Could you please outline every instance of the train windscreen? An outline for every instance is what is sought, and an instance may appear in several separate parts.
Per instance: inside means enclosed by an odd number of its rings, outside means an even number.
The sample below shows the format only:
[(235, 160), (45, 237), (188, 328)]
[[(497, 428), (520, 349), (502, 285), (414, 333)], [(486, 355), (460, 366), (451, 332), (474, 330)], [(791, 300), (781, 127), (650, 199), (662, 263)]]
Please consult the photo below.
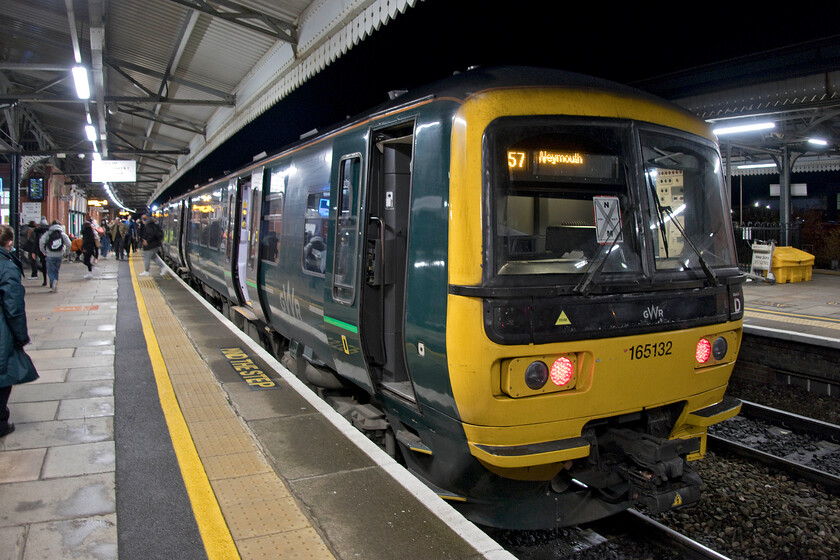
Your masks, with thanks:
[(685, 135), (614, 120), (586, 120), (556, 117), (508, 117), (494, 121), (485, 134), (484, 151), (486, 191), (491, 193), (487, 216), (491, 218), (487, 235), (488, 261), (496, 278), (551, 274), (567, 275), (568, 283), (576, 282), (575, 275), (596, 273), (620, 282), (642, 275), (644, 269), (664, 277), (682, 273), (696, 276), (699, 271), (735, 266), (736, 261), (726, 207), (719, 154), (711, 143)]
[(632, 153), (629, 127), (616, 125), (594, 126), (575, 121), (544, 118), (506, 118), (495, 121), (488, 130), (485, 145), (485, 161), (489, 163), (493, 208), (493, 259), (497, 275), (552, 274), (581, 274), (595, 262), (607, 273), (641, 273), (632, 198), (628, 178)]
[(715, 268), (736, 266), (736, 257), (728, 223), (730, 219), (725, 205), (721, 162), (716, 150), (679, 136), (642, 131), (640, 136), (645, 175), (645, 192), (648, 199), (647, 227), (651, 232), (656, 271), (696, 269), (705, 266)]

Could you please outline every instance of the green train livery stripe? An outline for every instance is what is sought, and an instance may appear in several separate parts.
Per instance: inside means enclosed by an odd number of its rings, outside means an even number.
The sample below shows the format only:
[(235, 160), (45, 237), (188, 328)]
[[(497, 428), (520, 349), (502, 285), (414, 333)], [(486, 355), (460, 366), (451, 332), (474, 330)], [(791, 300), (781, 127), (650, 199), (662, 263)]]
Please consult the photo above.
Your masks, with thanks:
[(324, 315), (324, 321), (327, 323), (349, 331), (355, 334), (358, 334), (358, 328), (355, 326), (341, 321)]

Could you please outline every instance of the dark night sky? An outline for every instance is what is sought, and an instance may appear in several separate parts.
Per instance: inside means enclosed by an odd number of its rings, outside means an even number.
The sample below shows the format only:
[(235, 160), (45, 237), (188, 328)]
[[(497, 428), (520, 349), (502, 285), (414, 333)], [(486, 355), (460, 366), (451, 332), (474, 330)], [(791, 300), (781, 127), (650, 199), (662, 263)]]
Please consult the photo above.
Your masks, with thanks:
[(838, 28), (832, 17), (814, 17), (815, 12), (799, 6), (788, 13), (741, 14), (730, 5), (724, 13), (711, 10), (711, 5), (695, 4), (676, 10), (673, 3), (626, 3), (605, 8), (601, 3), (572, 3), (529, 1), (502, 3), (472, 0), (418, 0), (416, 6), (380, 29), (236, 135), (177, 182), (175, 192), (248, 163), (256, 153), (276, 151), (313, 128), (322, 129), (387, 100), (388, 90), (410, 89), (475, 65), (515, 64), (558, 68), (592, 75), (631, 85), (650, 83), (645, 80), (797, 44), (837, 34)]

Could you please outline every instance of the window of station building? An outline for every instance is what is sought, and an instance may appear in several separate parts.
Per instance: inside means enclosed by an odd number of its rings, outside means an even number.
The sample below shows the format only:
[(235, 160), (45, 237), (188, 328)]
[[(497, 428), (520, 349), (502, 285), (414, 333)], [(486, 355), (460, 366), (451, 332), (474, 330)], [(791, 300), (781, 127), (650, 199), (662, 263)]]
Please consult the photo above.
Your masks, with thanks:
[(327, 246), (326, 242), (328, 229), (329, 207), (329, 195), (328, 188), (321, 188), (308, 194), (305, 214), (304, 231), (303, 267), (304, 271), (320, 275), (324, 274), (327, 255)]

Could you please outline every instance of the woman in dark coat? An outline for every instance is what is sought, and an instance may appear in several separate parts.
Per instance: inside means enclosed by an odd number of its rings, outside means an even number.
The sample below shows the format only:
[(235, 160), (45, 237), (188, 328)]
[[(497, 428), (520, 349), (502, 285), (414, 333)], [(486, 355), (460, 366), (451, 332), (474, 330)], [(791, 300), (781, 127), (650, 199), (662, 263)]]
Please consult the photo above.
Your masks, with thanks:
[(22, 349), (29, 341), (24, 298), (25, 290), (21, 282), (22, 266), (18, 258), (12, 254), (14, 235), (12, 228), (0, 224), (0, 312), (0, 376), (0, 438), (14, 431), (14, 424), (9, 421), (9, 411), (7, 404), (13, 385), (33, 381), (39, 377), (30, 357)]
[(96, 248), (96, 243), (95, 234), (90, 219), (87, 219), (82, 228), (82, 250), (84, 257), (84, 263), (88, 270), (84, 277), (87, 278), (92, 278), (92, 261)]

